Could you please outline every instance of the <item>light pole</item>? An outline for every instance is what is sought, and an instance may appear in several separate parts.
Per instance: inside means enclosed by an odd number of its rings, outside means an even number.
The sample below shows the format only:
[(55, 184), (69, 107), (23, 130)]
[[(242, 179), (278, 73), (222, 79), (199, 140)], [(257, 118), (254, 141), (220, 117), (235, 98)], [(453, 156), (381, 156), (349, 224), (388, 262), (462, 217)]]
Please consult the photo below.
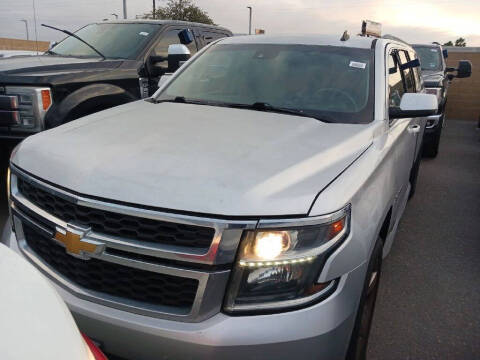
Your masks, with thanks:
[(116, 19), (118, 19), (118, 14), (114, 13), (112, 13), (109, 15), (115, 16)]
[(252, 19), (252, 8), (251, 6), (247, 6), (247, 7), (249, 10), (249, 35), (251, 35), (251, 31)]
[(153, 7), (152, 16), (154, 20), (156, 17), (155, 13), (156, 11), (156, 7), (155, 0), (153, 0)]
[(27, 40), (29, 40), (29, 36), (28, 25), (28, 21), (25, 19), (21, 19), (20, 21), (25, 23), (26, 32), (27, 38)]
[(123, 0), (123, 18), (126, 19), (127, 19), (127, 13), (126, 0)]

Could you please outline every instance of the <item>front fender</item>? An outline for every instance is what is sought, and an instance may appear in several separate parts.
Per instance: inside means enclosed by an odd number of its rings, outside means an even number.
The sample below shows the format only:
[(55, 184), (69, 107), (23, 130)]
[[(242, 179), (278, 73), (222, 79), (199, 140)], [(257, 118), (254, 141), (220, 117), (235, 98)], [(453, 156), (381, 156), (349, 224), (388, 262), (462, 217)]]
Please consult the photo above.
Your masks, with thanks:
[(99, 83), (85, 86), (69, 94), (60, 103), (55, 103), (45, 116), (45, 125), (46, 129), (52, 128), (62, 124), (63, 123), (68, 120), (70, 114), (78, 107), (88, 102), (92, 109), (96, 107), (101, 107), (111, 103), (112, 106), (118, 105), (136, 100), (138, 99), (125, 89), (115, 85)]

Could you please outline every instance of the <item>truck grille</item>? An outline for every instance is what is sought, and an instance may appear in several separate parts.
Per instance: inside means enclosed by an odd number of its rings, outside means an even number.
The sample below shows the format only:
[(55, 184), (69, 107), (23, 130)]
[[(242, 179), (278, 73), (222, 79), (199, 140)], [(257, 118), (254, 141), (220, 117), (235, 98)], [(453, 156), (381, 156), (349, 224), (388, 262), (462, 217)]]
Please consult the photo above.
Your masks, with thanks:
[(90, 227), (94, 232), (153, 243), (173, 245), (194, 248), (209, 249), (215, 233), (213, 228), (184, 224), (155, 220), (111, 212), (79, 205), (52, 194), (18, 177), (18, 188), (22, 195), (37, 206), (67, 223), (74, 223)]
[(96, 259), (82, 260), (67, 254), (64, 248), (48, 238), (41, 235), (27, 225), (23, 224), (25, 240), (30, 248), (46, 263), (57, 272), (70, 281), (86, 289), (122, 298), (159, 306), (169, 306), (181, 309), (182, 312), (189, 313), (195, 298), (198, 286), (198, 281), (194, 279), (168, 275), (133, 268)]

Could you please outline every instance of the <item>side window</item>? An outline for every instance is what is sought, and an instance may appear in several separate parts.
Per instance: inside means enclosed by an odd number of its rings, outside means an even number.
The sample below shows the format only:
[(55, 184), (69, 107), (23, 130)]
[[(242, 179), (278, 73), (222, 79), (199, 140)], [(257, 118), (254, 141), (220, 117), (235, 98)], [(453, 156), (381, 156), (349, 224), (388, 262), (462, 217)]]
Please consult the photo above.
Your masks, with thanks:
[[(414, 82), (413, 72), (411, 68), (408, 68), (403, 70), (406, 88), (407, 92), (411, 93), (416, 91), (415, 80)], [(398, 52), (399, 57), (401, 65), (402, 64), (406, 64), (409, 60), (407, 56), (407, 52), (406, 52), (402, 50)]]
[(205, 46), (214, 41), (220, 38), (226, 37), (228, 35), (219, 32), (209, 31), (202, 31), (202, 35), (203, 45)]
[[(184, 29), (170, 29), (161, 34), (161, 38), (154, 48), (152, 55), (159, 56), (168, 57), (168, 46), (172, 44), (180, 44), (180, 40), (177, 34)], [(186, 45), (189, 49), (192, 56), (197, 52), (197, 50), (194, 40), (191, 44)]]
[(389, 98), (389, 107), (399, 107), (400, 105), (401, 98), (405, 92), (402, 76), (399, 65), (396, 51), (394, 51), (389, 54), (388, 59), (388, 76)]
[[(422, 90), (422, 80), (420, 72), (420, 66), (412, 68), (416, 86), (416, 92), (421, 92)], [(410, 61), (411, 60), (418, 59), (418, 58), (415, 52), (409, 52)]]

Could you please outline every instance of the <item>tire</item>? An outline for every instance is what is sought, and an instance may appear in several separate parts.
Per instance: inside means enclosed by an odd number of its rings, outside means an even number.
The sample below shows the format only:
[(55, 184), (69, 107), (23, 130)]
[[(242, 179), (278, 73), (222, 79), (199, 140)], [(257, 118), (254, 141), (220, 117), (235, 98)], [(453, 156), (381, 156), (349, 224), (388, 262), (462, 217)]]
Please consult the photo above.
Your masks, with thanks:
[(346, 360), (365, 360), (368, 343), (368, 339), (372, 322), (376, 299), (380, 280), (382, 260), (383, 240), (379, 237), (377, 240), (368, 265), (366, 276), (354, 326), (347, 354)]
[(443, 119), (443, 115), (438, 125), (438, 127), (436, 131), (433, 135), (431, 141), (430, 141), (424, 145), (423, 151), (423, 155), (426, 157), (431, 158), (435, 158), (438, 154), (440, 141), (444, 118)]

